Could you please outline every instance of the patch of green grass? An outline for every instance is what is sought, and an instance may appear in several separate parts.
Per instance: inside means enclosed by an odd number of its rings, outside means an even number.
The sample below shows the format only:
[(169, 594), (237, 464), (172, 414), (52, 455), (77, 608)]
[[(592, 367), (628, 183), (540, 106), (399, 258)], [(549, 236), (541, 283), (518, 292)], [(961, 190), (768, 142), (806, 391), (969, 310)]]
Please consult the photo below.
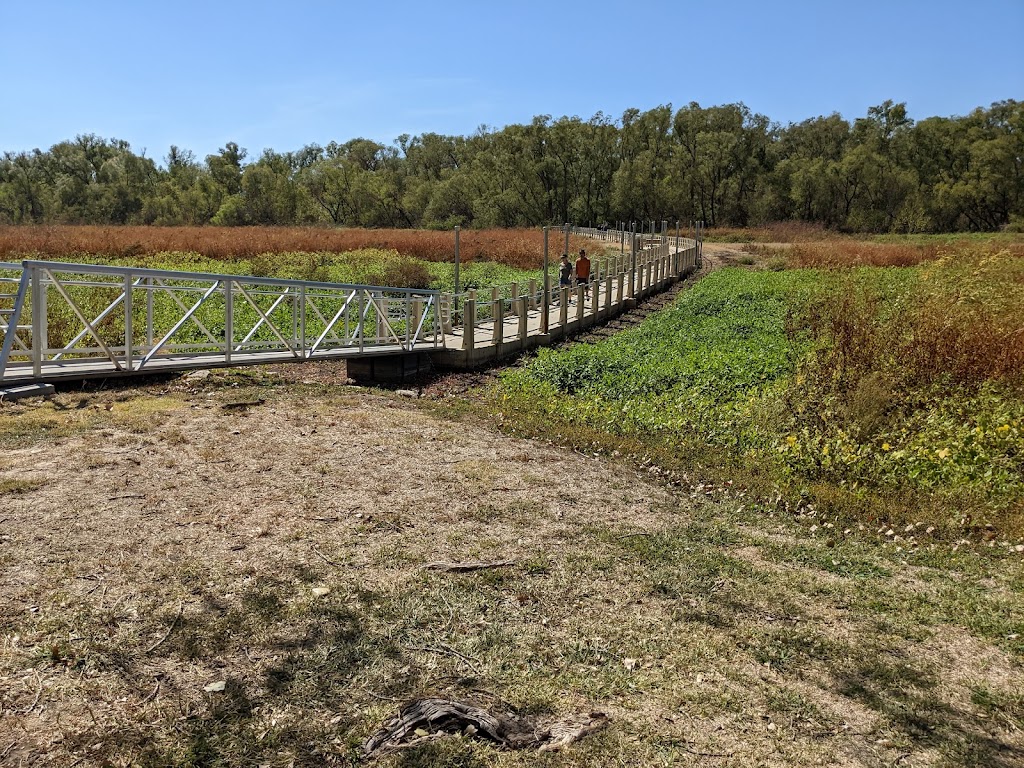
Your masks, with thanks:
[(8, 479), (0, 479), (0, 495), (9, 494), (23, 494), (28, 493), (40, 487), (42, 483), (39, 481), (34, 481), (12, 478)]

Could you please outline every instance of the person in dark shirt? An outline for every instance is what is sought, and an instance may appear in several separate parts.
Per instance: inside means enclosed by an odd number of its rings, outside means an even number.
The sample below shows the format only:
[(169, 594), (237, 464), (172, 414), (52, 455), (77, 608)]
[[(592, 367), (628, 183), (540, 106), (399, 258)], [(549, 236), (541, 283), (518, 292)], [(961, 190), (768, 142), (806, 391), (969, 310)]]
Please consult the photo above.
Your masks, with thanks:
[(570, 287), (572, 282), (572, 277), (573, 267), (567, 254), (562, 254), (559, 269), (559, 283), (560, 287)]

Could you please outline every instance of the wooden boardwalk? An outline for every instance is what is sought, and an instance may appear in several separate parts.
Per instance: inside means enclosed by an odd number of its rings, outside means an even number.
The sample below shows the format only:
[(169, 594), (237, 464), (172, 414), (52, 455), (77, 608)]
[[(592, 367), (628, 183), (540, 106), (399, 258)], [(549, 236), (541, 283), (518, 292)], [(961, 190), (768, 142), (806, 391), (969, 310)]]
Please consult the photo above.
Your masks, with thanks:
[[(697, 245), (690, 240), (678, 246), (671, 239), (655, 247), (638, 253), (633, 266), (632, 259), (625, 269), (617, 268), (616, 259), (598, 259), (598, 275), (588, 285), (553, 289), (546, 309), (543, 303), (544, 292), (529, 291), (527, 296), (507, 300), (494, 295), (482, 302), (478, 296), (470, 296), (465, 300), (462, 317), (466, 320), (462, 325), (453, 325), (445, 336), (443, 348), (432, 353), (435, 362), (446, 367), (465, 368), (478, 366), (575, 335), (590, 327), (603, 323), (634, 307), (638, 301), (666, 289), (670, 285), (694, 271), (697, 263)], [(488, 320), (478, 321), (482, 309)]]

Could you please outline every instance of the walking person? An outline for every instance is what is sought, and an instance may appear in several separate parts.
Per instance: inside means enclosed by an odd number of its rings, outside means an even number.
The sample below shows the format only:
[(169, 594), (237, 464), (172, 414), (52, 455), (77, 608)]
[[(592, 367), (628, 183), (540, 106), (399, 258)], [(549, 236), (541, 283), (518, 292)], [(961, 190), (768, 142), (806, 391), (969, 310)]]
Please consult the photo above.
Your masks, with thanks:
[(573, 274), (573, 266), (570, 262), (567, 254), (562, 254), (559, 267), (559, 287), (571, 287)]
[(591, 269), (591, 263), (589, 259), (586, 255), (585, 249), (580, 249), (578, 258), (575, 263), (576, 284), (584, 286), (589, 284)]
[(571, 287), (573, 274), (573, 266), (569, 259), (568, 254), (562, 254), (559, 265), (559, 301), (562, 293), (561, 289)]

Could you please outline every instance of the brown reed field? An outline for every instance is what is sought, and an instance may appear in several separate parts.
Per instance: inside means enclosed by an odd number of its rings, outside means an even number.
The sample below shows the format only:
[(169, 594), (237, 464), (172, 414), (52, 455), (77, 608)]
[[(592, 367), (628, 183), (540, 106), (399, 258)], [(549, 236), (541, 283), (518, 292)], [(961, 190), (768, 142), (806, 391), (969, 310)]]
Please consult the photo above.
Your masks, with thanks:
[[(345, 252), (368, 248), (394, 250), (404, 255), (435, 262), (452, 261), (454, 254), (454, 233), (449, 231), (294, 227), (179, 227), (54, 225), (48, 226), (0, 227), (0, 258), (15, 260), (27, 257), (67, 259), (76, 256), (132, 258), (167, 252), (193, 252), (213, 259), (229, 261), (270, 253), (295, 252)], [(543, 234), (540, 228), (465, 230), (460, 233), (460, 259), (465, 262), (490, 261), (525, 270), (540, 267), (543, 254)], [(564, 246), (563, 234), (554, 231), (549, 239), (551, 258), (557, 258)], [(593, 247), (592, 242), (584, 238), (570, 237), (570, 252)]]
[(1024, 242), (1008, 243), (997, 242), (973, 243), (966, 241), (948, 244), (937, 242), (873, 242), (852, 240), (793, 244), (786, 252), (790, 266), (812, 268), (878, 267), (907, 267), (935, 261), (954, 253), (969, 250), (976, 254), (992, 254), (1004, 251), (1015, 257), (1024, 256)]

